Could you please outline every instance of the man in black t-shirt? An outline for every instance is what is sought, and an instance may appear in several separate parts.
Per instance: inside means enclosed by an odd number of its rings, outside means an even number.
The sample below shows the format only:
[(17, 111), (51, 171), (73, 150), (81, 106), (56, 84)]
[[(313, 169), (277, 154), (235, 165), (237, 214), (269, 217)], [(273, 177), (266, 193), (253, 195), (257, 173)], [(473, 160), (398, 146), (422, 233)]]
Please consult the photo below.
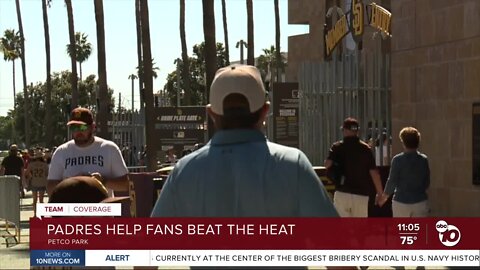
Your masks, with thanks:
[(20, 188), (21, 198), (25, 197), (24, 186), (23, 187), (24, 171), (24, 163), (22, 158), (18, 156), (18, 149), (17, 145), (13, 144), (12, 144), (9, 151), (9, 155), (2, 160), (0, 171), (0, 175), (15, 175), (20, 177)]
[(376, 203), (383, 190), (380, 176), (376, 168), (374, 157), (369, 146), (358, 138), (359, 126), (358, 121), (353, 118), (346, 118), (342, 126), (343, 136), (343, 140), (333, 144), (329, 152), (325, 165), (327, 171), (332, 170), (333, 166), (341, 168), (342, 177), (336, 184), (336, 191), (334, 195), (334, 204), (341, 217), (368, 217), (368, 202), (370, 194), (377, 194)]

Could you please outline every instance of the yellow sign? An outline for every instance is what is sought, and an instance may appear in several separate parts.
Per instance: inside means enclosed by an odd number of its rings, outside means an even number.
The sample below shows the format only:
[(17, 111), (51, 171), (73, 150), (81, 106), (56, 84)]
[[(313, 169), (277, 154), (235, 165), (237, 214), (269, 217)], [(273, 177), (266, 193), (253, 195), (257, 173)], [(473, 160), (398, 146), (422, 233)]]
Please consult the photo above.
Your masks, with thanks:
[(360, 36), (363, 35), (364, 29), (364, 24), (363, 26), (364, 18), (364, 8), (362, 2), (359, 0), (352, 0), (352, 8), (351, 8), (353, 16), (352, 21), (352, 34), (356, 36)]
[[(363, 5), (362, 0), (352, 0), (351, 10), (346, 14), (340, 17), (331, 29), (329, 29), (325, 36), (325, 54), (327, 58), (335, 48), (339, 44), (344, 36), (351, 32), (355, 40), (359, 41), (364, 32), (364, 17), (366, 6)], [(392, 15), (388, 10), (374, 3), (367, 5), (367, 13), (370, 17), (368, 19), (368, 24), (382, 32), (386, 37), (391, 37), (391, 33), (390, 31)]]
[(325, 37), (326, 47), (326, 55), (330, 55), (331, 52), (341, 40), (348, 32), (348, 27), (347, 20), (345, 15), (343, 15), (335, 24), (333, 28), (329, 31)]
[(388, 36), (391, 36), (390, 31), (391, 19), (392, 15), (389, 11), (382, 7), (372, 2), (371, 7), (371, 12), (370, 25), (375, 28), (379, 30)]

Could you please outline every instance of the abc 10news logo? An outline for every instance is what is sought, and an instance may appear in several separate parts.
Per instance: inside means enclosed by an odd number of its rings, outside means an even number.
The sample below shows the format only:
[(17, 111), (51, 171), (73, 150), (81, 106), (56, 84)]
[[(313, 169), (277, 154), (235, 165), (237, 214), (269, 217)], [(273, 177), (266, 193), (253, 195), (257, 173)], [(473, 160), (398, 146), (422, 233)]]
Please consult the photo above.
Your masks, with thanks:
[(452, 247), (458, 244), (461, 238), (461, 233), (459, 229), (456, 226), (447, 224), (447, 222), (443, 220), (439, 220), (436, 224), (435, 228), (439, 234), (439, 239), (442, 244), (448, 247)]

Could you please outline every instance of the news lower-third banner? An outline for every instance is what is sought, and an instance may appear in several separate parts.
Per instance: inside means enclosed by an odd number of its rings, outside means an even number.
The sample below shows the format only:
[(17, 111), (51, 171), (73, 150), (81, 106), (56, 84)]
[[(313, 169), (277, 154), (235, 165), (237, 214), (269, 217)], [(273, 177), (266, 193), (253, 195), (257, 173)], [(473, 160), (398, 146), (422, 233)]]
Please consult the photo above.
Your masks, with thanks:
[(480, 266), (480, 235), (477, 230), (480, 226), (480, 218), (129, 218), (107, 217), (53, 217), (49, 218), (31, 218), (30, 223), (31, 266), (387, 266)]

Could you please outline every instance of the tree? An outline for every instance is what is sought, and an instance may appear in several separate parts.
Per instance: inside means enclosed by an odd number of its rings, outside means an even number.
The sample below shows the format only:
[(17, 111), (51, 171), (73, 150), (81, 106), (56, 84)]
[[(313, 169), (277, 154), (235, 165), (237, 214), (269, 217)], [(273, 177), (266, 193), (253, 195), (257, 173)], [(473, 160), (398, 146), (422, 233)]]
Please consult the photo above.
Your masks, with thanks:
[(210, 89), (211, 84), (213, 80), (217, 69), (216, 48), (215, 25), (214, 0), (202, 0), (203, 14), (203, 24), (205, 44), (205, 69), (206, 77), (205, 100), (205, 104), (208, 103), (208, 89)]
[[(154, 59), (151, 59), (152, 73), (152, 77), (156, 79), (158, 76), (157, 71), (159, 71), (159, 69), (154, 61)], [(141, 59), (140, 65), (136, 67), (138, 77), (143, 79), (144, 81), (144, 74), (143, 69), (144, 67), (143, 62)]]
[[(195, 57), (193, 58), (195, 62), (194, 68), (199, 68), (197, 69), (202, 73), (198, 74), (201, 75), (204, 81), (203, 85), (206, 85), (206, 80), (205, 76), (206, 70), (206, 43), (202, 42), (193, 46), (193, 54)], [(226, 66), (226, 56), (225, 49), (222, 43), (217, 42), (215, 48), (216, 61), (214, 69), (217, 70), (218, 68)]]
[(248, 48), (247, 55), (247, 64), (250, 65), (255, 65), (254, 48), (254, 31), (253, 10), (253, 5), (252, 0), (246, 0), (247, 10), (247, 44)]
[(146, 116), (145, 123), (147, 151), (147, 170), (152, 171), (156, 170), (156, 143), (157, 139), (154, 137), (155, 129), (154, 123), (155, 117), (153, 109), (154, 104), (153, 91), (153, 80), (152, 67), (153, 59), (151, 53), (151, 47), (149, 23), (148, 0), (140, 0), (140, 7), (142, 34), (142, 46), (143, 58), (142, 62), (143, 72), (143, 78), (145, 86), (144, 94), (145, 98), (145, 114)]
[[(277, 54), (274, 46), (272, 44), (269, 49), (266, 48), (262, 50), (263, 54), (258, 57), (257, 62), (257, 67), (260, 71), (265, 82), (271, 83), (276, 76), (278, 77), (277, 72), (284, 72), (286, 65), (286, 60), (285, 55), (281, 54), (280, 62), (276, 62), (278, 61), (276, 57)], [(277, 67), (279, 69), (273, 69), (273, 67)], [(269, 91), (271, 89), (268, 87)]]
[(189, 68), (189, 63), (185, 32), (185, 0), (180, 0), (180, 34), (182, 50), (182, 61), (184, 64), (181, 69), (183, 81), (183, 88), (185, 96), (184, 97), (184, 104), (188, 105), (191, 104), (191, 91), (190, 87)]
[[(206, 83), (205, 78), (205, 42), (193, 46), (193, 56), (189, 58), (189, 68), (190, 74), (189, 74), (191, 89), (191, 103), (187, 105), (205, 105), (204, 101), (206, 100), (205, 93), (205, 87)], [(184, 90), (183, 83), (184, 85), (183, 74), (178, 78), (179, 73), (174, 70), (167, 75), (167, 81), (163, 88), (164, 92), (167, 93), (168, 97), (170, 100), (170, 104), (176, 104), (177, 92), (178, 87)], [(227, 65), (226, 60), (226, 52), (222, 43), (217, 43), (216, 48), (217, 62), (216, 67), (217, 69)], [(182, 60), (178, 59), (177, 63), (181, 69), (185, 63)]]
[(20, 35), (18, 31), (16, 33), (14, 29), (8, 29), (4, 31), (4, 36), (1, 38), (0, 49), (4, 56), (4, 61), (12, 61), (13, 88), (14, 108), (16, 105), (16, 94), (15, 73), (15, 60), (19, 58), (21, 53), (21, 44), (20, 46), (21, 39)]
[(279, 4), (278, 0), (274, 0), (275, 18), (275, 34), (276, 32), (275, 41), (275, 47), (276, 53), (275, 51), (276, 65), (276, 81), (279, 82), (281, 81), (281, 74), (280, 69), (282, 68), (281, 64), (282, 62), (282, 58), (280, 44), (280, 33), (281, 35), (280, 26), (280, 21)]
[(109, 101), (107, 98), (108, 93), (107, 80), (106, 57), (105, 52), (105, 36), (104, 21), (103, 0), (94, 0), (95, 16), (96, 21), (97, 43), (97, 54), (99, 85), (99, 102), (97, 102), (98, 107), (99, 105), (97, 119), (99, 130), (99, 135), (104, 138), (109, 139), (108, 127), (109, 113), (109, 108), (110, 106)]
[[(141, 25), (141, 9), (140, 0), (135, 0), (135, 11), (136, 27), (137, 49), (137, 61), (138, 67), (142, 67), (142, 35), (141, 30), (142, 32)], [(140, 75), (138, 78), (139, 83), (140, 101), (140, 112), (143, 113), (144, 103), (143, 79)], [(137, 74), (139, 74), (138, 71)]]
[[(32, 106), (26, 110), (24, 106), (23, 97), (19, 95), (17, 108), (9, 114), (14, 120), (16, 132), (21, 140), (25, 138), (24, 121), (26, 114), (31, 120), (31, 139), (32, 145), (41, 145), (49, 147), (63, 143), (68, 139), (66, 125), (71, 109), (70, 100), (68, 97), (71, 93), (71, 86), (70, 81), (71, 75), (71, 71), (63, 71), (58, 73), (54, 72), (51, 77), (52, 89), (52, 98), (51, 102), (52, 120), (53, 125), (47, 127), (43, 121), (46, 113), (46, 82), (41, 82), (27, 87)], [(84, 81), (79, 81), (79, 105), (83, 107), (87, 107), (91, 109), (95, 112), (94, 108), (91, 104), (91, 98), (95, 93), (98, 82), (95, 75), (91, 75), (86, 77)], [(44, 135), (47, 129), (51, 129), (53, 136), (52, 142), (49, 145)], [(113, 104), (113, 90), (109, 88), (108, 95), (109, 103)]]
[(13, 142), (8, 138), (13, 138), (12, 130), (14, 130), (13, 127), (13, 119), (12, 114), (13, 112), (14, 111), (10, 110), (7, 112), (7, 116), (0, 116), (0, 148), (3, 149), (8, 149), (9, 145)]
[(222, 0), (222, 9), (223, 25), (224, 35), (225, 45), (225, 49), (226, 61), (227, 65), (230, 65), (229, 56), (229, 50), (228, 31), (227, 21), (226, 4), (226, 0)]
[[(19, 27), (20, 41), (20, 55), (22, 70), (23, 91), (24, 95), (24, 107), (28, 112), (29, 104), (29, 100), (27, 88), (26, 67), (26, 58), (24, 41), (25, 41), (23, 29), (23, 25), (22, 21), (20, 4), (19, 0), (16, 0), (16, 6), (17, 18)], [(24, 124), (25, 130), (25, 143), (28, 148), (30, 145), (30, 120), (29, 115), (25, 114)]]
[(74, 52), (75, 52), (75, 56), (76, 60), (79, 64), (80, 78), (81, 81), (82, 79), (82, 63), (86, 61), (90, 56), (92, 52), (92, 47), (91, 43), (87, 40), (88, 36), (84, 33), (80, 32), (76, 32), (75, 35), (75, 46), (73, 47), (72, 48), (71, 44), (67, 44), (66, 49), (67, 47), (67, 54), (71, 57)]
[[(51, 113), (52, 113), (51, 106), (51, 95), (52, 91), (51, 74), (51, 68), (50, 43), (49, 28), (47, 7), (49, 7), (51, 0), (42, 0), (43, 23), (44, 27), (45, 52), (46, 54), (46, 92), (45, 109), (46, 107), (45, 116), (45, 126), (49, 127), (52, 126), (52, 122)], [(45, 131), (45, 137), (46, 145), (51, 145), (53, 141), (52, 129), (48, 128)]]
[[(77, 107), (78, 101), (78, 82), (76, 66), (76, 54), (72, 54), (70, 55), (71, 61), (71, 77), (72, 99), (72, 106), (73, 108)], [(70, 0), (65, 0), (65, 2), (67, 9), (68, 22), (69, 34), (70, 45), (71, 47), (75, 47), (75, 38), (74, 23), (73, 12), (72, 1)]]

